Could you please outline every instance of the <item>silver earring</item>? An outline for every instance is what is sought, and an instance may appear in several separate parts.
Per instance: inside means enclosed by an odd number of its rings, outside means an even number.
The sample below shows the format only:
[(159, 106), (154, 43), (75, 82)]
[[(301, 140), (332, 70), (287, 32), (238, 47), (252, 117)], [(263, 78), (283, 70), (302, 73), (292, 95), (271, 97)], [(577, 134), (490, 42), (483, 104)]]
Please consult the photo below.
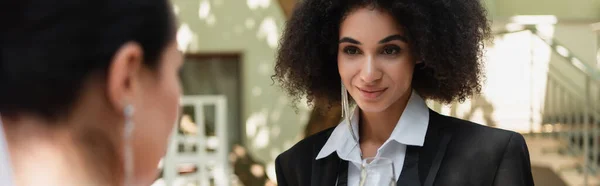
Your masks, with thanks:
[(353, 128), (351, 124), (351, 120), (352, 114), (350, 110), (350, 107), (349, 102), (347, 89), (345, 87), (342, 82), (341, 87), (341, 96), (342, 112), (342, 116), (344, 120), (345, 120), (353, 138), (358, 145), (358, 139), (354, 132)]
[(348, 109), (349, 111), (348, 104), (348, 97), (347, 90), (343, 84), (342, 82), (341, 87), (341, 96), (342, 112), (342, 116), (344, 119), (348, 119)]
[(134, 171), (133, 150), (131, 146), (132, 135), (135, 126), (133, 122), (134, 107), (132, 105), (128, 104), (124, 109), (125, 122), (124, 129), (123, 137), (124, 157), (124, 186), (132, 186), (133, 184)]
[(341, 98), (340, 100), (342, 109), (341, 107), (341, 109), (342, 113), (341, 111), (341, 116), (344, 120), (346, 118), (345, 115), (345, 110), (346, 110), (344, 102), (346, 96), (345, 93), (346, 95), (346, 90), (344, 85), (343, 84), (342, 82), (341, 87)]

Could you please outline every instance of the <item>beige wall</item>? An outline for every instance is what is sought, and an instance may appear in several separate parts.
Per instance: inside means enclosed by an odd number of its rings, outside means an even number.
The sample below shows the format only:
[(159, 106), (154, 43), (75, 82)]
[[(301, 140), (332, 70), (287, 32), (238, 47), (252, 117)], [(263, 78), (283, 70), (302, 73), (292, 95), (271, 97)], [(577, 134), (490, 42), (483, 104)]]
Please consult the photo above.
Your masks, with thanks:
[[(241, 131), (244, 142), (254, 157), (266, 163), (271, 163), (277, 155), (295, 143), (298, 139), (308, 116), (306, 107), (301, 105), (297, 114), (292, 107), (289, 100), (276, 85), (272, 85), (271, 76), (273, 72), (274, 57), (276, 48), (285, 18), (276, 1), (270, 0), (173, 0), (174, 5), (182, 26), (179, 33), (186, 33), (183, 25), (188, 25), (190, 36), (183, 34), (179, 36), (181, 41), (190, 40), (187, 53), (216, 53), (233, 52), (242, 54), (242, 117), (242, 128), (246, 131)], [(269, 172), (273, 174), (272, 170), (268, 167)]]
[(594, 23), (592, 26), (596, 34), (596, 47), (597, 49), (596, 54), (597, 66), (600, 70), (600, 22), (596, 22), (598, 23)]
[(495, 18), (507, 18), (516, 15), (555, 15), (561, 19), (566, 20), (575, 21), (588, 20), (586, 21), (597, 20), (600, 18), (600, 1), (596, 0), (486, 0), (486, 4), (488, 5), (488, 9), (492, 11)]
[[(288, 148), (299, 140), (308, 116), (307, 108), (302, 104), (296, 113), (290, 105), (289, 98), (273, 85), (271, 79), (276, 47), (285, 19), (276, 1), (272, 0), (172, 0), (178, 13), (181, 25), (187, 25), (190, 35), (180, 34), (180, 40), (189, 42), (187, 53), (216, 53), (233, 52), (242, 54), (242, 101), (241, 118), (242, 138), (253, 156), (266, 163), (272, 163), (277, 154)], [(495, 26), (503, 27), (502, 22), (512, 15), (557, 15), (560, 23), (555, 26), (553, 35), (566, 46), (588, 63), (594, 63), (596, 43), (596, 39), (588, 24), (592, 20), (600, 20), (600, 0), (578, 0), (574, 1), (552, 0), (485, 0), (490, 13), (490, 18), (495, 18)], [(512, 90), (510, 84), (499, 86), (498, 82), (505, 80), (505, 73), (515, 72), (510, 69), (506, 72), (496, 71), (493, 78), (488, 78), (487, 90), (491, 85), (515, 95), (528, 95), (533, 93), (522, 89)], [(510, 60), (515, 65), (521, 65), (519, 77), (527, 78), (527, 62), (509, 59), (496, 59), (494, 65), (507, 65), (505, 60)], [(514, 112), (520, 110), (512, 108), (515, 104), (496, 109), (508, 116), (514, 116)], [(528, 121), (528, 116), (518, 115), (517, 119), (511, 118), (507, 120), (510, 124), (511, 119), (520, 122)], [(539, 85), (535, 91), (536, 95), (542, 96), (545, 85)], [(576, 71), (566, 68), (565, 73), (570, 74), (577, 80)], [(552, 59), (549, 63), (563, 63), (555, 57), (547, 56)], [(504, 55), (514, 55), (511, 49), (500, 53)], [(535, 104), (541, 104), (543, 98), (537, 98)], [(515, 82), (523, 83), (522, 79), (513, 78)], [(536, 77), (544, 78), (544, 74), (537, 73)], [(273, 176), (272, 165), (267, 170)], [(522, 102), (533, 101), (524, 97)], [(496, 103), (503, 103), (502, 99), (496, 99)], [(186, 33), (183, 26), (180, 33)], [(496, 96), (502, 96), (502, 93), (497, 93)], [(521, 84), (522, 88), (528, 84)], [(516, 104), (519, 108), (524, 106)], [(528, 107), (521, 110), (527, 111)]]

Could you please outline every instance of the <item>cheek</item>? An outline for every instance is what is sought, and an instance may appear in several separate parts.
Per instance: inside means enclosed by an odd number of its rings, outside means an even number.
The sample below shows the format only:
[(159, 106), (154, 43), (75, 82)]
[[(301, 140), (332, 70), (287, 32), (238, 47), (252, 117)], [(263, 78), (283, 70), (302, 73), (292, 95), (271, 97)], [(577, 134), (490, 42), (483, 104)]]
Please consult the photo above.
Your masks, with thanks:
[(165, 155), (169, 139), (168, 138), (172, 131), (177, 118), (179, 105), (180, 90), (177, 78), (174, 74), (173, 77), (164, 77), (147, 93), (147, 98), (140, 109), (140, 115), (135, 117), (141, 117), (136, 124), (134, 150), (136, 158), (135, 162), (137, 178), (145, 181), (156, 176), (156, 170), (159, 160)]
[(342, 75), (344, 70), (344, 66), (343, 64), (344, 62), (342, 58), (338, 55), (337, 62), (338, 72), (340, 75), (341, 77)]
[[(142, 100), (139, 100), (139, 104), (135, 105), (140, 112), (136, 112), (138, 118), (145, 126), (157, 128), (160, 130), (168, 127), (171, 128), (177, 117), (178, 112), (180, 95), (181, 91), (178, 78), (175, 72), (165, 73), (167, 72), (161, 72), (160, 77), (152, 77), (152, 80), (149, 80), (143, 88), (141, 96)], [(163, 133), (161, 130), (159, 134)]]
[(179, 112), (180, 105), (179, 103), (181, 95), (181, 89), (179, 81), (178, 76), (174, 75), (170, 80), (166, 82), (162, 89), (162, 95), (156, 99), (163, 101), (159, 101), (161, 104), (156, 106), (163, 109), (159, 109), (159, 111), (164, 113), (155, 113), (158, 115), (163, 115), (157, 128), (160, 128), (164, 131), (156, 131), (163, 134), (160, 139), (166, 139), (174, 126), (173, 124), (177, 121), (177, 119)]
[(352, 79), (359, 71), (360, 67), (360, 63), (356, 61), (349, 59), (341, 57), (338, 57), (338, 72), (343, 82), (345, 82), (349, 83)]
[(411, 64), (411, 61), (403, 61), (400, 63), (387, 63), (390, 64), (385, 67), (384, 68), (386, 72), (384, 73), (387, 74), (390, 78), (390, 80), (394, 82), (393, 83), (398, 85), (402, 88), (410, 88), (411, 86), (414, 69), (414, 65)]
[(178, 76), (175, 74), (176, 75), (172, 75), (168, 81), (164, 82), (165, 85), (163, 87), (164, 97), (168, 103), (164, 103), (171, 106), (169, 110), (171, 114), (172, 120), (175, 120), (177, 116), (179, 105), (179, 100), (181, 96), (181, 87)]
[(141, 109), (148, 109), (149, 111), (146, 116), (147, 116), (146, 120), (155, 127), (160, 128), (171, 127), (177, 118), (179, 106), (179, 102), (181, 91), (178, 79), (176, 75), (171, 75), (168, 77), (166, 76), (162, 77), (156, 87), (151, 90), (152, 93), (148, 93), (149, 97), (146, 99), (151, 103), (145, 104), (144, 103), (145, 107)]

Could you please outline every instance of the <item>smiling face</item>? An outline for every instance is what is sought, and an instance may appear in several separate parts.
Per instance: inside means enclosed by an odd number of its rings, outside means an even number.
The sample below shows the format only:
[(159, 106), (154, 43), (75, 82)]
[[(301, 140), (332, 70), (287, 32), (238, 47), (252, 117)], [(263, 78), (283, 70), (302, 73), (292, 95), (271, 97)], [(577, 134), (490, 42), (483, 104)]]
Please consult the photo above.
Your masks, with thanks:
[(377, 9), (365, 8), (360, 8), (351, 12), (342, 22), (340, 26), (338, 53), (338, 69), (343, 83), (352, 97), (363, 112), (382, 112), (388, 109), (393, 105), (401, 105), (400, 102), (408, 100), (412, 90), (411, 85), (415, 62), (407, 36), (402, 28), (390, 14), (381, 11)]

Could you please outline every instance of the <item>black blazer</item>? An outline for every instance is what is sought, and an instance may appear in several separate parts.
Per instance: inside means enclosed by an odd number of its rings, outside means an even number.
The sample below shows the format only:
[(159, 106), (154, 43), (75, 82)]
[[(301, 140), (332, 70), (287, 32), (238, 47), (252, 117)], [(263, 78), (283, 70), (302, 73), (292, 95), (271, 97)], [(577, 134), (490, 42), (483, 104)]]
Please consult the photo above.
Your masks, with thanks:
[[(532, 175), (528, 149), (523, 136), (515, 132), (492, 128), (467, 121), (441, 115), (430, 110), (429, 124), (423, 146), (408, 146), (402, 171), (397, 184), (399, 186), (492, 186), (534, 186)], [(276, 162), (276, 172), (279, 186), (331, 186), (336, 185), (336, 180), (340, 176), (340, 185), (346, 184), (348, 162), (340, 159), (335, 152), (328, 157), (315, 161), (317, 155), (328, 139), (334, 129), (331, 128), (311, 136), (301, 141), (277, 157)]]

